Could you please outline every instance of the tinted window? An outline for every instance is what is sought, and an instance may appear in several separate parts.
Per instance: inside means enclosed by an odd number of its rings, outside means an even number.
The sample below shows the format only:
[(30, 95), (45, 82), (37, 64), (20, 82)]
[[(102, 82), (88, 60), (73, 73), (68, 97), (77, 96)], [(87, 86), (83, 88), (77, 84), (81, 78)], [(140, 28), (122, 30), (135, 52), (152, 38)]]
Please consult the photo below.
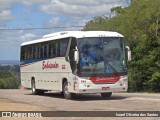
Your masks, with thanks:
[(23, 46), (21, 48), (21, 60), (37, 59), (51, 58), (58, 57), (64, 57), (66, 53), (66, 50), (68, 46), (69, 38), (65, 38), (65, 39), (58, 40), (54, 40), (52, 41), (39, 43), (31, 45)]
[(24, 60), (25, 58), (25, 47), (21, 47), (21, 60)]
[(66, 53), (67, 45), (68, 47), (69, 38), (65, 38), (65, 39), (60, 40), (60, 57), (64, 57)]

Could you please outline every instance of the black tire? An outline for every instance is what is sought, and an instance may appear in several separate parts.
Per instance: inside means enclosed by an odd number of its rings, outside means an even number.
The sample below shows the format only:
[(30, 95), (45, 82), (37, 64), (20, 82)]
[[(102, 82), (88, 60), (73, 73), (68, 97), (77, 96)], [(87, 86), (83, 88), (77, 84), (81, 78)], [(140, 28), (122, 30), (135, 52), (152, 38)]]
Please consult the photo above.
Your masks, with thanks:
[(63, 94), (65, 99), (73, 99), (75, 95), (76, 94), (68, 92), (68, 83), (69, 82), (65, 81), (63, 83)]
[(35, 95), (40, 95), (44, 94), (44, 91), (42, 90), (36, 89), (35, 80), (32, 80), (31, 84), (32, 94)]
[(37, 95), (44, 95), (45, 90), (43, 90), (37, 89), (36, 92)]
[(112, 93), (113, 92), (110, 92), (106, 93), (101, 93), (101, 95), (103, 98), (107, 98), (111, 97)]
[(35, 84), (35, 80), (32, 80), (31, 82), (31, 86), (32, 94), (35, 95), (37, 94), (37, 92)]

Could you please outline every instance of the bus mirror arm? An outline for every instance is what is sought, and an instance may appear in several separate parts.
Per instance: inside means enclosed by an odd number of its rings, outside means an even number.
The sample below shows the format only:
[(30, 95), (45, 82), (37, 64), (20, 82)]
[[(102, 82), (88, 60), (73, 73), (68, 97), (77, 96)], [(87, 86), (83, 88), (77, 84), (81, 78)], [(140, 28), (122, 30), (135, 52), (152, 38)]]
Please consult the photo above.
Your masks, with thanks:
[(130, 46), (126, 46), (127, 55), (128, 59), (128, 61), (131, 61), (131, 51), (129, 47)]
[(78, 50), (75, 50), (74, 53), (74, 60), (76, 63), (77, 65), (79, 61), (79, 54)]

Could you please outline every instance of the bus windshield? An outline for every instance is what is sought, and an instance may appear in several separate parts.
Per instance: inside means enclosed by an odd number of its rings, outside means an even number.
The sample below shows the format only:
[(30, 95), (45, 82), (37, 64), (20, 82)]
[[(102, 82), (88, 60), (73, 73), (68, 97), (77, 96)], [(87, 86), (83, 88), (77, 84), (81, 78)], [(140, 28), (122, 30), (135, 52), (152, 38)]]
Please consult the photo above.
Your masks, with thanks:
[(85, 75), (89, 75), (93, 76), (99, 74), (97, 75), (103, 74), (108, 75), (124, 73), (126, 74), (127, 70), (126, 65), (125, 50), (124, 39), (121, 37), (94, 37), (89, 38), (82, 38), (78, 39), (78, 47), (80, 55), (80, 60), (79, 71), (82, 76)]

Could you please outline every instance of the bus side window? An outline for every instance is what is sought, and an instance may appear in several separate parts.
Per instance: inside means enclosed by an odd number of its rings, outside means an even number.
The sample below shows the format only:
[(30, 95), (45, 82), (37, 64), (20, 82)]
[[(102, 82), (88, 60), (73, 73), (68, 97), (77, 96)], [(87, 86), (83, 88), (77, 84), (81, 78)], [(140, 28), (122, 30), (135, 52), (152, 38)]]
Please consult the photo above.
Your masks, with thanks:
[(27, 47), (25, 47), (24, 50), (24, 60), (27, 60)]
[(48, 58), (48, 45), (46, 44), (44, 44), (43, 52), (44, 54), (43, 58)]
[(38, 51), (37, 55), (38, 53), (37, 58), (40, 59), (41, 57), (41, 46), (42, 45), (38, 44)]
[(35, 59), (35, 46), (32, 46), (32, 59)]
[(34, 53), (35, 55), (35, 59), (39, 58), (38, 57), (38, 45), (35, 45), (35, 49)]
[(31, 47), (28, 47), (27, 51), (28, 55), (28, 58), (26, 59), (30, 60), (31, 58)]
[(52, 51), (53, 53), (51, 43), (49, 43), (48, 48), (48, 57), (51, 58), (52, 58)]
[(24, 60), (25, 58), (25, 47), (21, 47), (21, 60)]
[(58, 52), (56, 51), (58, 51), (58, 47), (57, 46), (58, 42), (56, 41), (51, 41), (49, 44), (49, 50), (48, 48), (49, 52), (48, 50), (49, 56), (49, 58), (53, 58), (58, 56)]
[(64, 38), (66, 39), (61, 39), (60, 42), (60, 57), (64, 57), (66, 53), (67, 48), (69, 40), (69, 38)]
[(45, 45), (41, 44), (41, 58), (44, 58), (44, 46)]

